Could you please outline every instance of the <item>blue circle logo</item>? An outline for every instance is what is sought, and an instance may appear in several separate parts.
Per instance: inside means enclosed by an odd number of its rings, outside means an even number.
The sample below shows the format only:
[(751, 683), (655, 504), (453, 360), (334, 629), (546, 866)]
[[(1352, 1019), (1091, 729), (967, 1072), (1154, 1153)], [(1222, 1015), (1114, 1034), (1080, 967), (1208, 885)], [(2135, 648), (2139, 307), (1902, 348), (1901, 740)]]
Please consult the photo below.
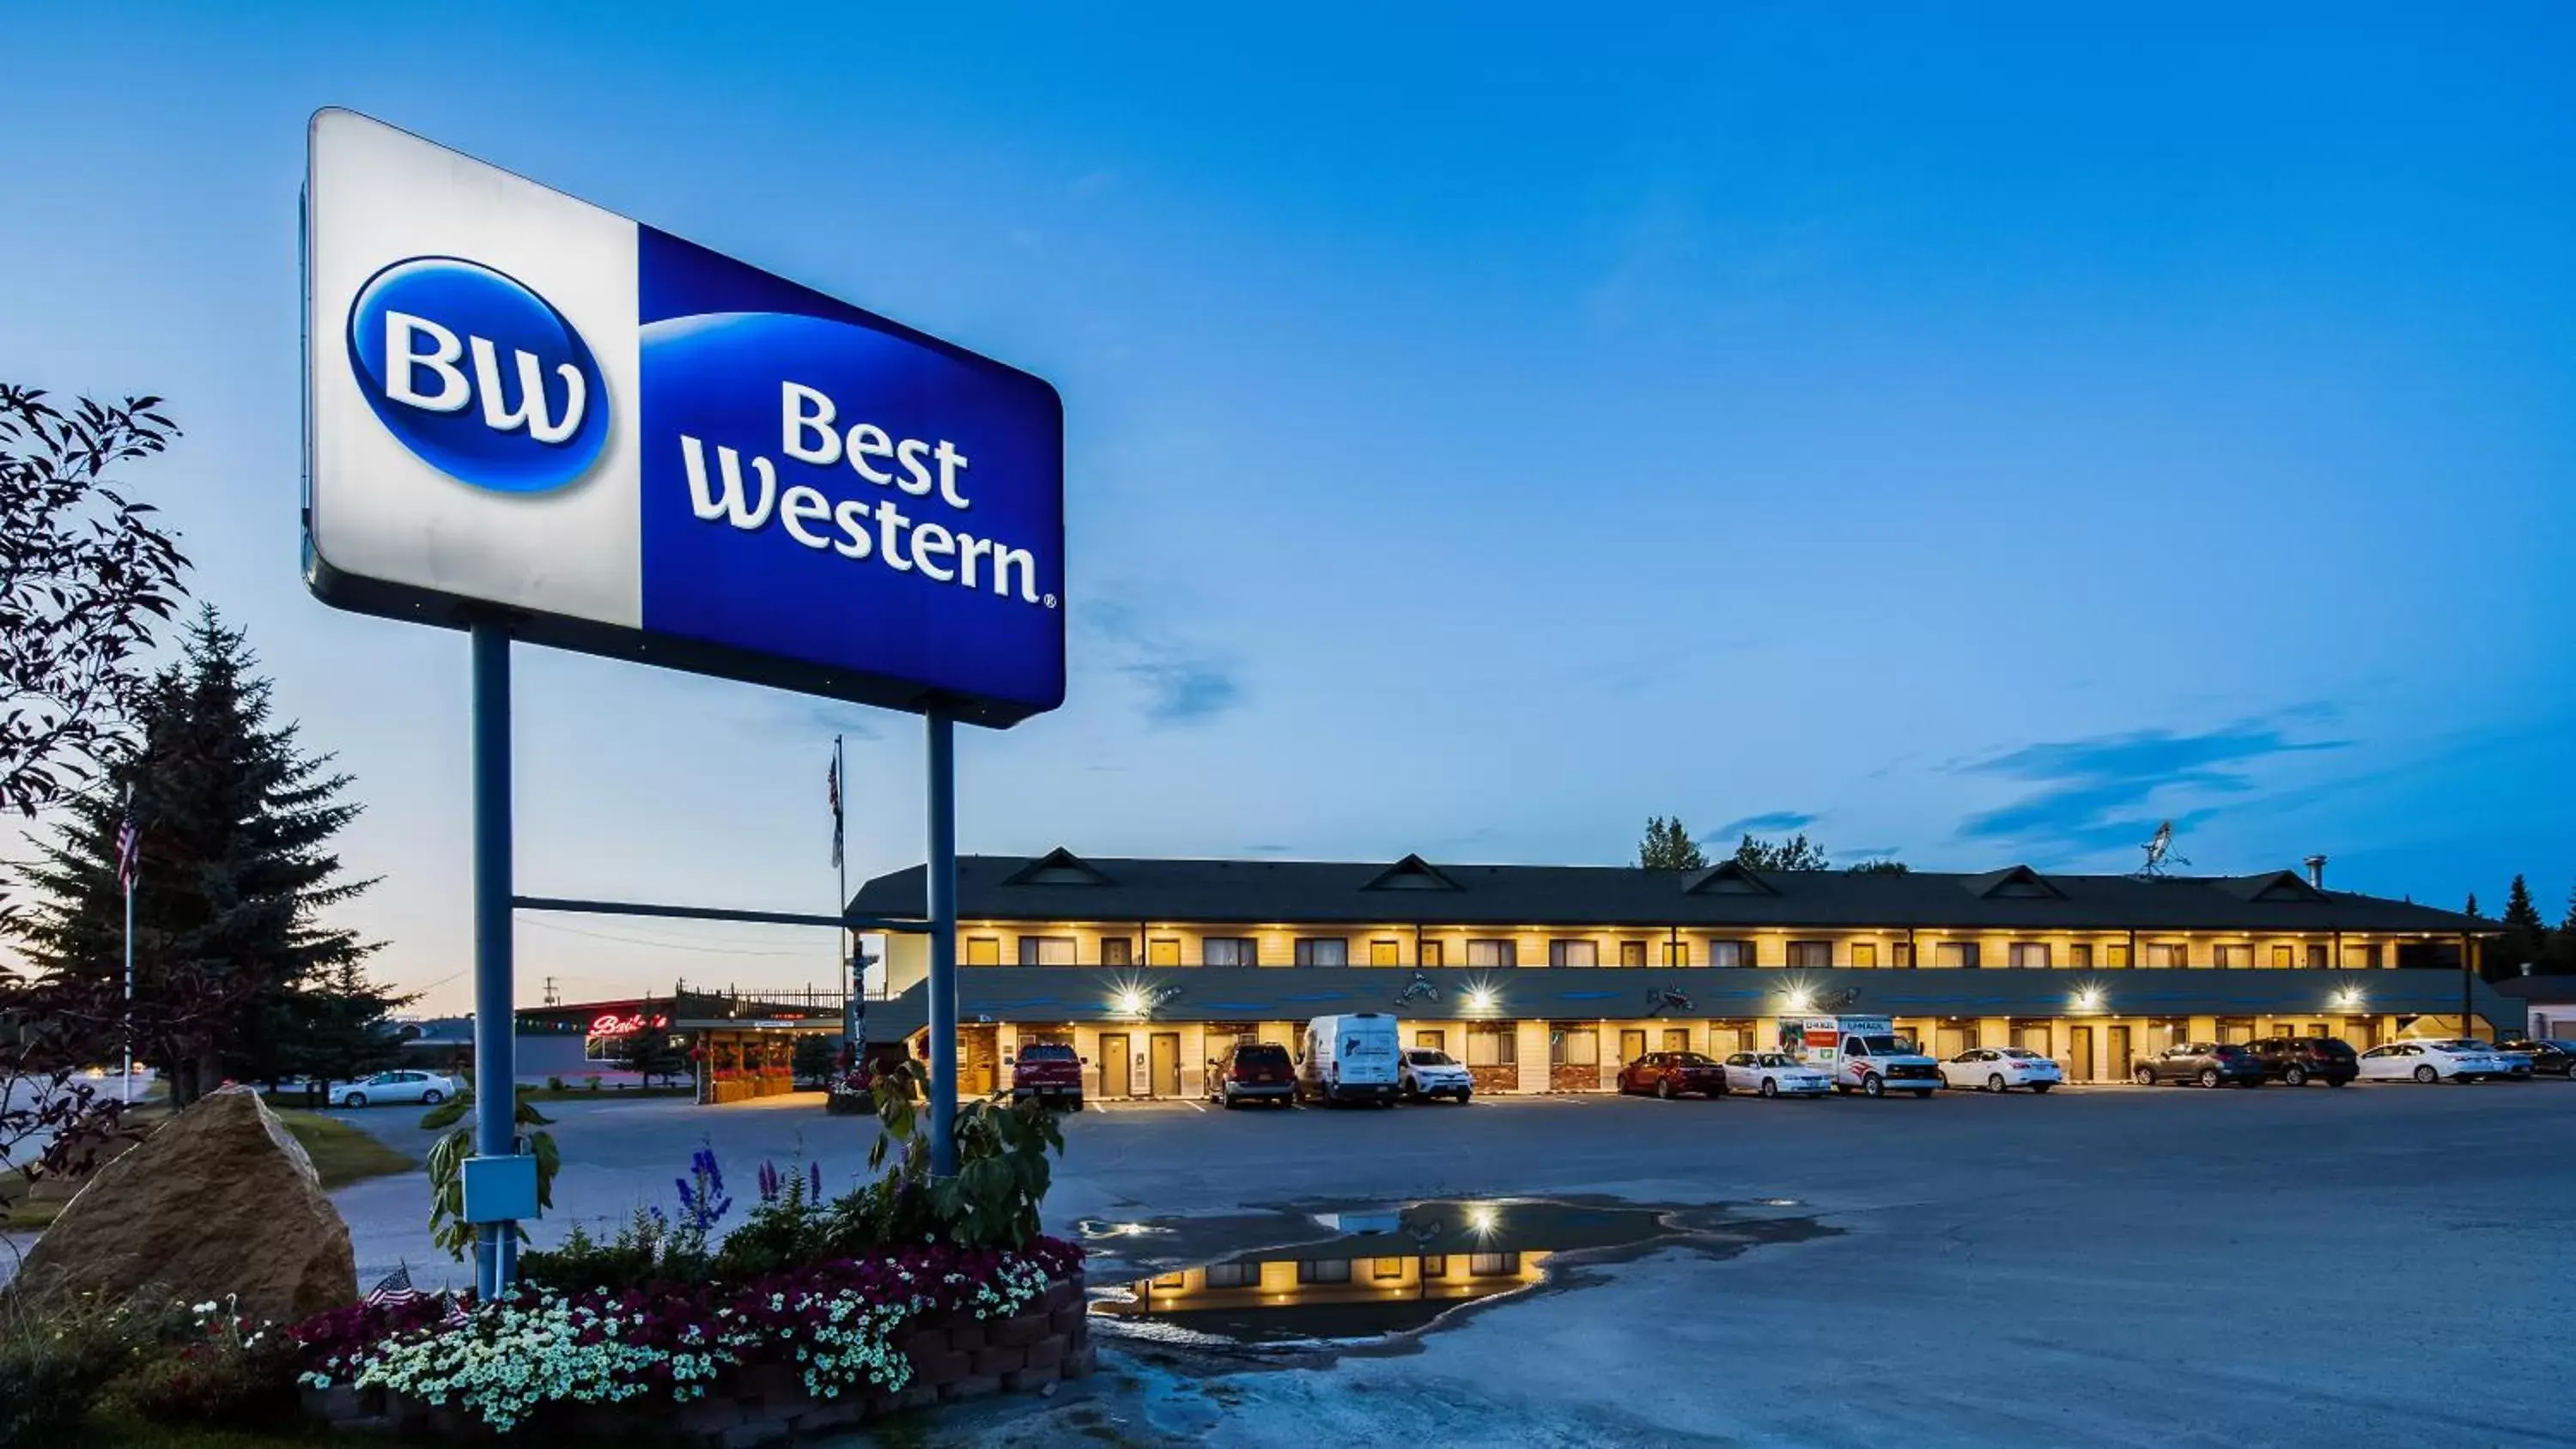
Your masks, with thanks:
[(511, 494), (556, 490), (582, 477), (605, 446), (610, 408), (602, 375), (591, 352), (567, 318), (527, 287), (499, 271), (454, 257), (418, 257), (388, 265), (362, 286), (350, 310), (346, 345), (362, 389), (377, 416), (413, 453), (442, 472), (472, 486)]

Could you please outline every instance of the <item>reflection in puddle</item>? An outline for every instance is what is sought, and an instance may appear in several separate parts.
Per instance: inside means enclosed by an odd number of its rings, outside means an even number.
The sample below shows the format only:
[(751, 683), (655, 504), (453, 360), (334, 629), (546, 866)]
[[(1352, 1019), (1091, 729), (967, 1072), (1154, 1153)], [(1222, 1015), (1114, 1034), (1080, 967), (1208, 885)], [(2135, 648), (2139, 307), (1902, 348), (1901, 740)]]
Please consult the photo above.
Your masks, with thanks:
[(1248, 1251), (1132, 1280), (1093, 1299), (1104, 1328), (1135, 1344), (1190, 1350), (1341, 1349), (1426, 1329), (1464, 1305), (1521, 1293), (1546, 1283), (1559, 1255), (1678, 1245), (1732, 1253), (1753, 1241), (1803, 1235), (1785, 1224), (1711, 1221), (1717, 1211), (1516, 1200), (1439, 1200), (1281, 1218), (1271, 1229), (1273, 1243), (1302, 1232), (1322, 1235), (1314, 1241)]

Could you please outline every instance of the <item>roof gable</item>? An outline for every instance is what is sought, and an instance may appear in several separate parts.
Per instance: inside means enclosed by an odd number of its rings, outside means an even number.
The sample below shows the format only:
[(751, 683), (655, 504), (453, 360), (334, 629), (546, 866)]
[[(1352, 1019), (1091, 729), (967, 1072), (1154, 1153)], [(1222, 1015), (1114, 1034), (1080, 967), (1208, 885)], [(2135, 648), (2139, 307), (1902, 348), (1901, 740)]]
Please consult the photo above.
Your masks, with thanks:
[(2222, 878), (2214, 883), (2222, 890), (2247, 902), (2278, 902), (2311, 903), (2327, 901), (2328, 896), (2295, 873), (2286, 869), (2252, 876)]
[(1729, 858), (1695, 877), (1685, 888), (1685, 894), (1698, 895), (1722, 894), (1776, 896), (1780, 892), (1758, 873)]
[(2018, 864), (2001, 869), (1967, 877), (1961, 881), (1962, 887), (1978, 897), (1989, 899), (2065, 899), (2064, 891), (2027, 866)]
[(1439, 890), (1454, 891), (1463, 889), (1455, 880), (1414, 853), (1410, 853), (1372, 877), (1361, 886), (1361, 890)]
[(1113, 879), (1063, 847), (1059, 846), (1006, 877), (1002, 884), (1013, 886), (1038, 885), (1105, 886), (1116, 884)]

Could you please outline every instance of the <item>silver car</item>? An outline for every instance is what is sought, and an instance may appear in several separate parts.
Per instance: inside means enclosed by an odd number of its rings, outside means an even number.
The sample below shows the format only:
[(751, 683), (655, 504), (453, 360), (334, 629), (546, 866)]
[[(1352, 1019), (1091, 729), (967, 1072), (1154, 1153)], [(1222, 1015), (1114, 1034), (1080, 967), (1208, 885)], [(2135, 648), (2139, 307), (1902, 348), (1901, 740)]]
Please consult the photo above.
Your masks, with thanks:
[(391, 1070), (336, 1087), (330, 1093), (330, 1102), (335, 1107), (362, 1108), (372, 1104), (394, 1104), (413, 1103), (435, 1106), (460, 1090), (454, 1080), (441, 1074), (415, 1070)]

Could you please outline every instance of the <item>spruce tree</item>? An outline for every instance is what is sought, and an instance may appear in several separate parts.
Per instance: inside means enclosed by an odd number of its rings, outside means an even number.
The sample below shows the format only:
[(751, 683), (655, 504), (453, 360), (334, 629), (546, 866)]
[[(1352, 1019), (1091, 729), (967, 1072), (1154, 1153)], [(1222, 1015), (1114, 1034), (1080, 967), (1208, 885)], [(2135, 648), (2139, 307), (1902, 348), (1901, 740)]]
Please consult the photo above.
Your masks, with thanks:
[(2559, 974), (2576, 974), (2576, 887), (2571, 887), (2568, 905), (2564, 918), (2550, 940), (2548, 954), (2543, 970)]
[(2547, 931), (2522, 875), (2517, 874), (2512, 881), (2501, 920), (2505, 929), (2488, 955), (2488, 976), (2498, 978), (2517, 976), (2525, 963), (2539, 963), (2547, 953)]
[(299, 748), (295, 724), (274, 722), (269, 688), (242, 636), (208, 607), (188, 626), (181, 659), (153, 678), (139, 714), (139, 743), (115, 761), (102, 787), (70, 802), (61, 825), (22, 874), (40, 900), (14, 928), (40, 977), (38, 988), (48, 1014), (84, 1033), (101, 1059), (113, 1054), (123, 1033), (123, 897), (119, 885), (117, 839), (129, 807), (138, 826), (139, 870), (134, 899), (133, 1028), (136, 1056), (162, 1071), (176, 1105), (194, 1101), (225, 1079), (268, 1080), (310, 1066), (298, 1059), (317, 1046), (317, 1025), (339, 1022), (369, 1036), (393, 1001), (367, 986), (358, 968), (378, 947), (320, 919), (374, 883), (346, 879), (329, 842), (362, 808), (339, 798), (350, 779)]
[(1650, 869), (1706, 869), (1707, 861), (1701, 847), (1692, 839), (1680, 817), (1649, 816), (1639, 848), (1638, 866)]

